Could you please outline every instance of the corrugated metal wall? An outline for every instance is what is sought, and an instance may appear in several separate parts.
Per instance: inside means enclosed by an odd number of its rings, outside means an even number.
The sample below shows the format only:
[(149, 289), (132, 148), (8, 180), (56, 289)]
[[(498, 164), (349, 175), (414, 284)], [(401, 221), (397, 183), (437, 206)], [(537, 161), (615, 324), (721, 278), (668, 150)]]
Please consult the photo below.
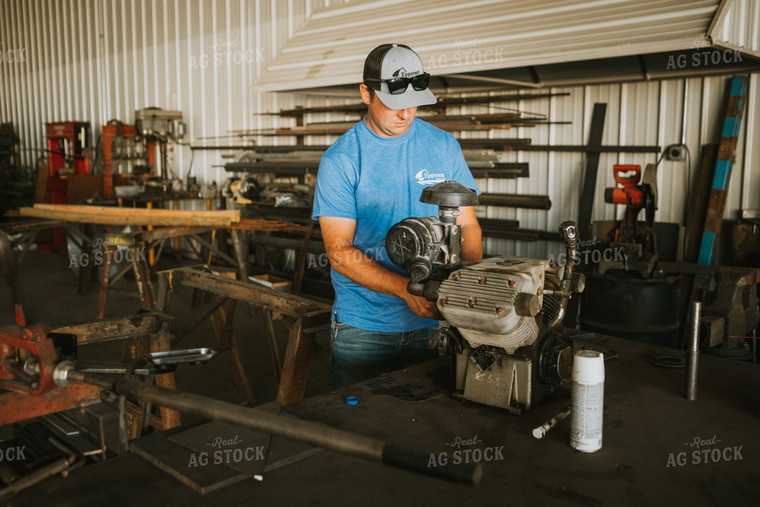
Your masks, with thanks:
[[(594, 102), (607, 102), (607, 112), (603, 140), (604, 145), (667, 145), (684, 143), (689, 147), (690, 159), (683, 162), (662, 160), (658, 168), (659, 204), (658, 221), (683, 223), (691, 218), (685, 208), (686, 188), (694, 188), (703, 144), (718, 143), (722, 125), (724, 94), (729, 77), (711, 77), (561, 88), (553, 88), (552, 92), (570, 92), (569, 96), (519, 103), (522, 110), (547, 114), (553, 121), (571, 121), (573, 125), (556, 125), (517, 129), (507, 137), (529, 137), (536, 144), (583, 144), (587, 143)], [(575, 153), (549, 153), (523, 152), (509, 155), (508, 161), (526, 161), (530, 163), (531, 177), (527, 179), (480, 181), (484, 191), (547, 194), (553, 199), (550, 211), (493, 209), (485, 210), (489, 217), (518, 219), (523, 228), (555, 230), (563, 220), (577, 217), (585, 156)], [(752, 113), (746, 112), (739, 137), (736, 161), (729, 186), (730, 190), (725, 217), (736, 218), (739, 209), (760, 209), (760, 155), (757, 106), (760, 95), (760, 74), (752, 74), (750, 80), (749, 102)], [(601, 154), (593, 213), (594, 220), (620, 219), (623, 207), (606, 204), (603, 200), (604, 189), (615, 185), (611, 167), (618, 163), (648, 164), (656, 162), (658, 157), (650, 154), (609, 154)], [(515, 251), (518, 255), (541, 256), (562, 251), (558, 243), (492, 240), (486, 245), (489, 252)]]
[[(0, 42), (4, 55), (0, 70), (0, 120), (14, 122), (21, 138), (23, 163), (33, 165), (45, 144), (44, 123), (55, 121), (80, 120), (90, 121), (96, 139), (101, 126), (112, 119), (132, 124), (135, 110), (151, 106), (181, 110), (188, 125), (188, 138), (193, 140), (225, 134), (229, 131), (277, 125), (277, 119), (254, 114), (307, 102), (304, 96), (253, 93), (249, 86), (313, 9), (329, 5), (331, 0), (1, 0), (0, 5)], [(204, 181), (224, 182), (224, 171), (214, 166), (221, 163), (217, 153), (200, 151), (193, 160), (192, 173)], [(173, 168), (183, 176), (190, 166), (192, 156), (188, 147), (175, 147)]]
[[(0, 41), (4, 54), (0, 70), (0, 120), (14, 122), (22, 140), (24, 164), (33, 164), (44, 145), (44, 122), (89, 119), (95, 132), (112, 118), (131, 124), (135, 109), (151, 106), (181, 110), (188, 125), (188, 138), (193, 140), (222, 135), (234, 130), (293, 124), (290, 120), (256, 114), (299, 105), (311, 106), (337, 101), (313, 95), (254, 93), (249, 86), (313, 10), (342, 2), (323, 0), (1, 0), (0, 5)], [(572, 121), (572, 125), (557, 125), (518, 129), (500, 135), (532, 138), (534, 144), (582, 144), (586, 142), (594, 102), (609, 103), (603, 143), (665, 145), (686, 141), (691, 153), (690, 169), (682, 162), (662, 162), (659, 173), (660, 197), (658, 221), (682, 221), (687, 180), (694, 182), (702, 143), (718, 141), (726, 77), (711, 77), (554, 89), (569, 92), (570, 96), (519, 103), (522, 109), (546, 114), (554, 121)], [(508, 154), (506, 160), (530, 161), (531, 178), (512, 181), (481, 181), (483, 191), (549, 194), (554, 204), (550, 211), (486, 209), (485, 216), (520, 219), (521, 227), (554, 231), (561, 221), (577, 216), (583, 163), (582, 154), (525, 152)], [(756, 105), (760, 99), (760, 74), (751, 77), (749, 105), (755, 113), (746, 115), (739, 142), (726, 215), (733, 218), (740, 208), (760, 208), (760, 128)], [(593, 219), (613, 219), (616, 210), (602, 201), (603, 188), (613, 185), (612, 164), (655, 162), (655, 156), (602, 154)], [(219, 152), (197, 152), (190, 171), (202, 181), (222, 183), (226, 177)], [(492, 241), (487, 247), (488, 252), (507, 252), (540, 257), (560, 250), (557, 244)], [(178, 147), (173, 155), (175, 172), (184, 176), (191, 167), (190, 148)], [(468, 112), (495, 112), (499, 109), (478, 106), (460, 110)], [(331, 142), (335, 137), (312, 137), (310, 143)], [(264, 138), (261, 143), (293, 141)]]

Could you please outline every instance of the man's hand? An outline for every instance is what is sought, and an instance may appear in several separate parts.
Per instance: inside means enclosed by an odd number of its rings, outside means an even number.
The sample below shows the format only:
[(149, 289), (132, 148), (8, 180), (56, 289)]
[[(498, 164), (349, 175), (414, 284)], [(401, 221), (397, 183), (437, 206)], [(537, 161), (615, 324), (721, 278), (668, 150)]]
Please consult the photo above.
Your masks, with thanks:
[(421, 317), (439, 320), (444, 320), (438, 309), (436, 302), (432, 302), (423, 297), (416, 296), (411, 294), (406, 291), (406, 297), (403, 298), (411, 310), (417, 315)]

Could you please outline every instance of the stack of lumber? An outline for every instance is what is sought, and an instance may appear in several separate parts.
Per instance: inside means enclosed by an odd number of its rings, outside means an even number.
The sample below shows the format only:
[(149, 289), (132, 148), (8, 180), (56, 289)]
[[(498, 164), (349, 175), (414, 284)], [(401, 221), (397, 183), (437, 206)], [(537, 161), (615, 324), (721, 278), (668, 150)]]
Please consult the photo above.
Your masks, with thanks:
[(220, 228), (261, 231), (294, 232), (299, 233), (306, 232), (309, 227), (300, 224), (275, 220), (241, 218), (241, 210), (228, 210), (210, 211), (153, 209), (61, 204), (34, 204), (34, 208), (20, 208), (18, 215), (23, 216), (57, 220), (61, 222), (74, 222), (114, 225), (192, 227)]
[(240, 210), (199, 211), (193, 210), (172, 210), (80, 205), (56, 204), (34, 204), (34, 208), (20, 208), (20, 215), (24, 216), (94, 224), (127, 225), (160, 226), (201, 226), (222, 227), (241, 221)]

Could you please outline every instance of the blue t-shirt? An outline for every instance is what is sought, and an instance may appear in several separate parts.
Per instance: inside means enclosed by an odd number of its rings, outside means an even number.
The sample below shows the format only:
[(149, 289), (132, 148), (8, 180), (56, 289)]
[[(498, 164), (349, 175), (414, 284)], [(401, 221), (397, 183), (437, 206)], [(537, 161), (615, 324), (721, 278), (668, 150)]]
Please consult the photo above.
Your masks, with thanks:
[[(373, 134), (363, 119), (337, 140), (322, 156), (319, 168), (312, 217), (316, 221), (320, 216), (350, 218), (357, 222), (353, 246), (389, 270), (408, 276), (404, 270), (398, 268), (390, 260), (384, 247), (386, 234), (392, 226), (407, 217), (437, 216), (437, 206), (421, 203), (419, 199), (424, 188), (445, 181), (456, 181), (467, 187), (480, 192), (466, 164), (459, 144), (453, 136), (420, 119), (414, 119), (407, 133), (397, 137), (386, 138)], [(434, 324), (438, 321), (418, 317), (401, 298), (380, 293), (364, 288), (331, 268), (331, 275), (336, 297), (333, 309), (342, 323), (365, 330), (387, 332), (408, 332)]]

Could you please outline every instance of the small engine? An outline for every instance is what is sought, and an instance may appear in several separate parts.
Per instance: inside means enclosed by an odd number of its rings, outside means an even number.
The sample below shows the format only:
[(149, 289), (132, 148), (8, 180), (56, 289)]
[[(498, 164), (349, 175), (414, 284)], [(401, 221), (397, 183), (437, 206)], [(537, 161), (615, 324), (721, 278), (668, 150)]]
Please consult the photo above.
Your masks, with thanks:
[(573, 361), (571, 343), (563, 337), (561, 325), (567, 303), (573, 292), (583, 292), (584, 275), (573, 272), (574, 261), (579, 258), (577, 228), (574, 222), (563, 222), (559, 228), (567, 247), (567, 265), (552, 268), (548, 260), (509, 256), (498, 256), (469, 264), (461, 262), (461, 229), (456, 223), (459, 206), (477, 205), (477, 193), (455, 182), (443, 182), (423, 190), (421, 202), (438, 205), (439, 217), (408, 218), (393, 226), (386, 236), (386, 249), (391, 260), (410, 274), (409, 292), (435, 302), (445, 321), (439, 330), (454, 361), (455, 392), (466, 399), (520, 413), (569, 380)]

